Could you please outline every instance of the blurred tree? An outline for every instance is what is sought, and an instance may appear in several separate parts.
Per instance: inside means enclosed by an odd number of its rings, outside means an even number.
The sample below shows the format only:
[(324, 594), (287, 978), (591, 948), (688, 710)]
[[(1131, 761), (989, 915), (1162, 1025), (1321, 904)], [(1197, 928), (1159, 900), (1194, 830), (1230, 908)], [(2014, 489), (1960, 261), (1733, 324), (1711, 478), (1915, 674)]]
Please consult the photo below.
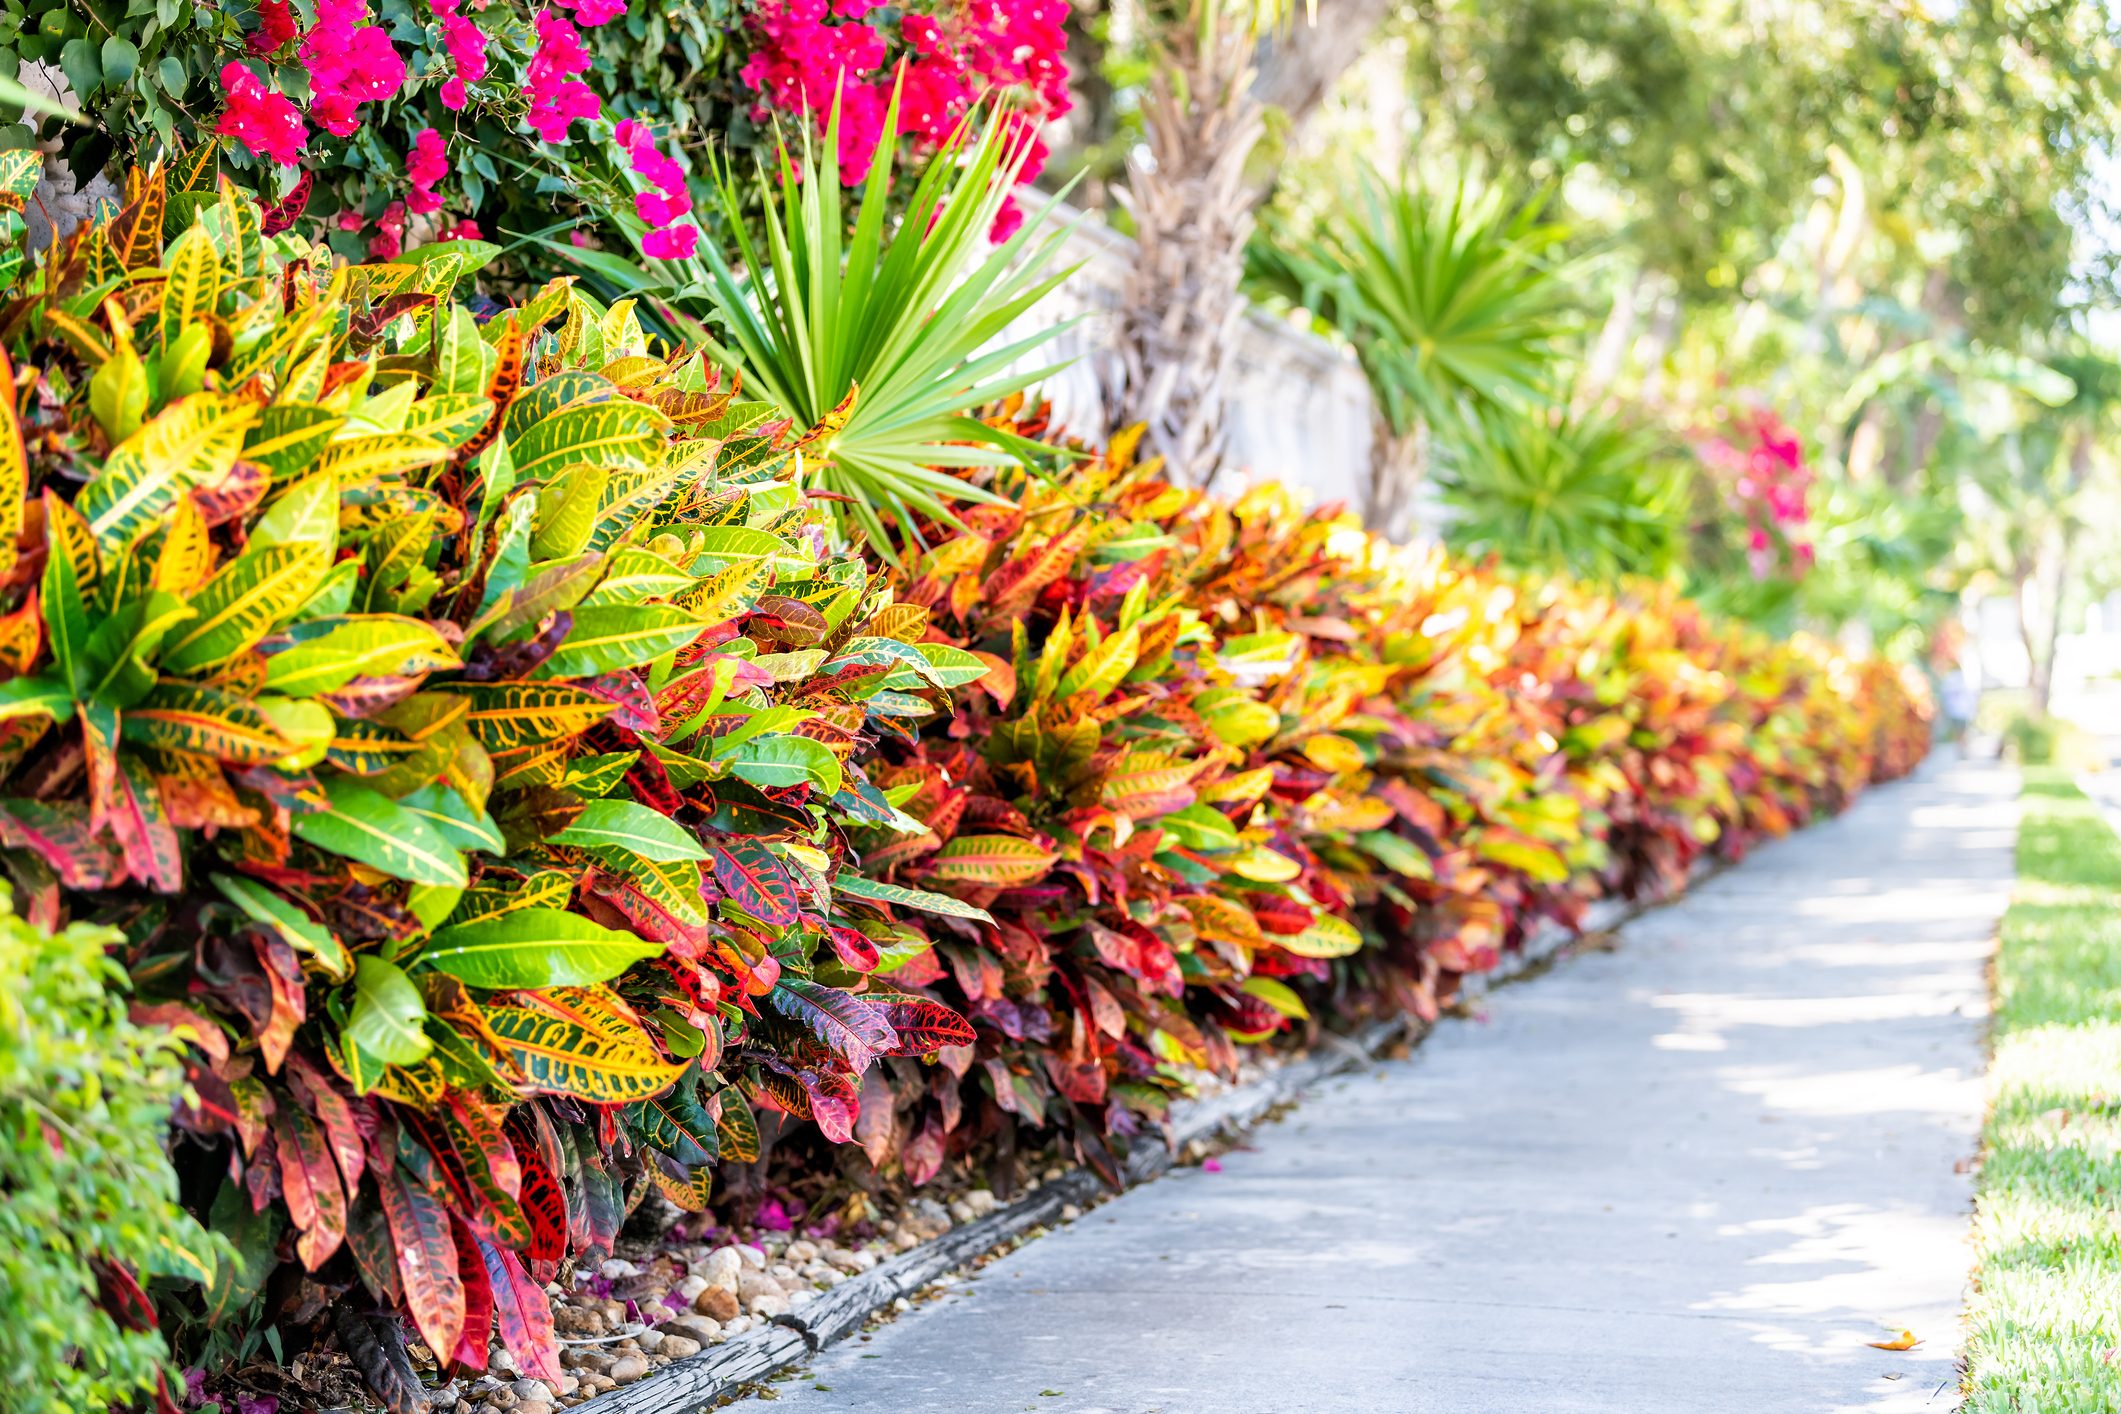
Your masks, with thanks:
[[(2050, 358), (2054, 370), (2071, 380), (2073, 392), (2056, 406), (2028, 403), (2022, 422), (1994, 441), (1992, 454), (1980, 461), (1972, 479), (1976, 508), (1970, 518), (1971, 548), (1981, 567), (2005, 580), (2016, 607), (2020, 635), (2029, 666), (2030, 711), (2037, 720), (2050, 715), (2057, 651), (2086, 542), (2102, 534), (2111, 542), (2118, 485), (2111, 445), (2121, 421), (2121, 363), (2102, 353), (2078, 347)], [(2109, 542), (2099, 550), (2104, 559), (2121, 547)]]
[[(1309, 0), (1299, 21), (1293, 0), (1140, 0), (1078, 23), (1077, 35), (1127, 40), (1108, 49), (1114, 69), (1135, 68), (1141, 77), (1131, 100), (1135, 141), (1115, 144), (1094, 123), (1085, 135), (1105, 151), (1124, 150), (1125, 181), (1116, 194), (1139, 245), (1118, 313), (1117, 354), (1105, 393), (1111, 427), (1144, 424), (1146, 445), (1181, 483), (1207, 484), (1221, 466), (1231, 359), (1245, 305), (1239, 293), (1243, 253), (1264, 188), (1250, 163), (1273, 111), (1283, 123), (1300, 125), (1362, 49), (1362, 39), (1382, 22), (1397, 0), (1332, 0), (1324, 21)], [(1116, 115), (1120, 104), (1099, 92), (1098, 109)], [(1090, 86), (1109, 89), (1108, 74)]]
[(2111, 7), (2047, 0), (1913, 9), (1891, 0), (1699, 0), (1421, 0), (1399, 22), (1413, 127), (1568, 187), (1573, 208), (1622, 238), (1644, 272), (1667, 279), (1685, 300), (1729, 298), (1803, 211), (1834, 147), (1874, 179), (1873, 203), (1889, 223), (1938, 235), (1927, 255), (1944, 269), (1952, 306), (1972, 333), (1990, 338), (2048, 329), (2058, 302), (2090, 293), (2074, 283), (2068, 215), (2088, 199), (2091, 165), (2113, 132), (2121, 81)]

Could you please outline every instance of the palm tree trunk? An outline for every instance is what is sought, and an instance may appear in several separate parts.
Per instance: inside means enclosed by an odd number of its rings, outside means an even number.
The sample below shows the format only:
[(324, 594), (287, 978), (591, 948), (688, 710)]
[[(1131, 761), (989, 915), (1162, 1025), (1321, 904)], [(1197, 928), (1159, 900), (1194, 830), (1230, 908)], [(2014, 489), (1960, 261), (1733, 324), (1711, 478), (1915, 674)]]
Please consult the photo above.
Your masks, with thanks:
[(1118, 317), (1116, 357), (1104, 399), (1112, 429), (1143, 423), (1146, 452), (1164, 457), (1166, 474), (1181, 484), (1207, 485), (1220, 469), (1227, 438), (1226, 413), (1238, 329), (1246, 307), (1239, 288), (1257, 193), (1246, 177), (1246, 163), (1263, 130), (1263, 108), (1251, 91), (1253, 39), (1211, 11), (1208, 21), (1178, 25), (1144, 95), (1144, 140), (1129, 158), (1126, 190), (1117, 194), (1134, 219), (1138, 251)]
[(1326, 0), (1315, 23), (1298, 22), (1293, 32), (1262, 55), (1252, 93), (1263, 105), (1280, 110), (1288, 119), (1289, 145), (1294, 146), (1306, 123), (1332, 91), (1339, 77), (1364, 55), (1376, 30), (1395, 10), (1394, 0)]
[(1413, 515), (1427, 472), (1430, 450), (1429, 427), (1420, 420), (1404, 433), (1395, 433), (1387, 419), (1380, 413), (1373, 415), (1370, 481), (1363, 519), (1370, 528), (1389, 539), (1405, 542), (1414, 532)]
[(2049, 617), (2045, 627), (2045, 641), (2042, 652), (2032, 665), (2031, 682), (2032, 711), (2037, 718), (2045, 719), (2050, 715), (2060, 639), (2064, 624), (2064, 596), (2067, 588), (2074, 536), (2073, 531), (2066, 526), (2060, 533), (2053, 575), (2053, 588), (2048, 602)]

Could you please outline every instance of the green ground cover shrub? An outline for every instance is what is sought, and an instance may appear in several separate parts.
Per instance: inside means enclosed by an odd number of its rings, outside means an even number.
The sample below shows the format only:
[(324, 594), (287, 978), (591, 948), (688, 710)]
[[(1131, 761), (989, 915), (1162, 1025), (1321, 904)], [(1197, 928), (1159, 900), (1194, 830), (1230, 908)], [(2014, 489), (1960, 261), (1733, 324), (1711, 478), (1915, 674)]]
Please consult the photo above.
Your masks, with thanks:
[(178, 1205), (177, 1178), (165, 1152), (170, 1116), (185, 1083), (185, 1041), (151, 1018), (128, 1018), (124, 972), (105, 955), (119, 934), (81, 922), (50, 933), (16, 915), (10, 899), (0, 895), (0, 1313), (0, 1403), (23, 1414), (100, 1410), (167, 1386), (168, 1348), (143, 1289), (155, 1279), (209, 1282), (227, 1250)]

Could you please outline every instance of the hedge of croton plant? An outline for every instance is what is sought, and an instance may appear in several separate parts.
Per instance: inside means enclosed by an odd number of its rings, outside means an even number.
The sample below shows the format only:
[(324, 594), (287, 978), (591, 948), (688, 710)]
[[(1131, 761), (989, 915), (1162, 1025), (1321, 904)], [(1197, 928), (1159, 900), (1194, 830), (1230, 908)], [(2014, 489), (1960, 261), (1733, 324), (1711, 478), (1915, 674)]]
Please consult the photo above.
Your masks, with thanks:
[(983, 1129), (962, 1120), (969, 1093), (1031, 1122), (1061, 1121), (1087, 1160), (1105, 1164), (1107, 1140), (1160, 1108), (1186, 1067), (1229, 1068), (1239, 1046), (1327, 1013), (1389, 1004), (1432, 1019), (1461, 974), (1486, 970), (1542, 922), (1574, 922), (1592, 898), (1676, 890), (1703, 855), (1728, 857), (1845, 805), (1865, 784), (1910, 770), (1928, 746), (1927, 700), (1894, 669), (1712, 623), (1664, 585), (1617, 593), (1509, 578), (1441, 555), (1388, 548), (1341, 514), (1302, 512), (1278, 485), (1227, 502), (1165, 484), (1123, 444), (1068, 475), (1022, 481), (1017, 507), (970, 510), (965, 533), (938, 532), (897, 592), (929, 613), (928, 633), (977, 653), (993, 669), (915, 744), (884, 740), (869, 773), (927, 828), (918, 835), (857, 832), (867, 868), (987, 909), (994, 927), (942, 938), (894, 975), (930, 986), (978, 1025), (982, 1041), (925, 1070), (890, 1061), (864, 1088), (868, 1156), (925, 1179)]
[(806, 430), (781, 421), (692, 354), (650, 347), (625, 305), (603, 309), (560, 281), (483, 323), (452, 297), (476, 248), (430, 246), (389, 263), (342, 268), (236, 194), (136, 176), (119, 215), (62, 243), (0, 299), (0, 862), (32, 922), (113, 925), (136, 1016), (185, 1038), (195, 1101), (174, 1115), (172, 1150), (187, 1201), (242, 1254), (203, 1285), (152, 1292), (186, 1351), (227, 1352), (237, 1331), (337, 1342), (388, 1405), (415, 1402), (409, 1331), (452, 1366), (482, 1369), (496, 1340), (531, 1374), (557, 1370), (543, 1283), (602, 1251), (644, 1194), (704, 1207), (721, 1161), (806, 1129), (892, 1180), (923, 1182), (1004, 1124), (1046, 1125), (1099, 1167), (1202, 1068), (1302, 1021), (1384, 1004), (1431, 1014), (1458, 974), (1488, 966), (1531, 927), (1803, 822), (1920, 754), (1920, 710), (1889, 672), (1714, 626), (1661, 588), (1608, 596), (1395, 550), (1266, 489), (1230, 504), (1164, 485), (1124, 447), (998, 479), (1014, 503), (908, 531), (895, 573), (849, 548), (799, 484), (847, 409)]

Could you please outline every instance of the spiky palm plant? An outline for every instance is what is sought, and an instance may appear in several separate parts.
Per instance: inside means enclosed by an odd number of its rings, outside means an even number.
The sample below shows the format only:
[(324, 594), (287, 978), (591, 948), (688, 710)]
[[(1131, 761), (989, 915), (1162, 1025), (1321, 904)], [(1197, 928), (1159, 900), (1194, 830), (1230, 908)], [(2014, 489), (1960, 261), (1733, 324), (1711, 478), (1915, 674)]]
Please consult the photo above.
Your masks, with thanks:
[(1557, 409), (1527, 413), (1501, 405), (1475, 410), (1438, 466), (1438, 482), (1451, 516), (1445, 535), (1452, 545), (1474, 555), (1496, 554), (1504, 563), (1527, 569), (1564, 570), (1591, 579), (1668, 574), (1675, 564), (1683, 538), (1686, 484), (1682, 468), (1650, 432), (1604, 412)]
[(1367, 169), (1306, 232), (1284, 222), (1251, 248), (1249, 273), (1255, 290), (1307, 308), (1353, 347), (1371, 384), (1378, 414), (1369, 516), (1373, 524), (1392, 529), (1405, 513), (1421, 478), (1431, 436), (1454, 441), (1467, 417), (1503, 407), (1538, 408), (1552, 403), (1550, 371), (1558, 341), (1570, 326), (1570, 292), (1555, 254), (1566, 228), (1543, 217), (1544, 200), (1464, 168), (1427, 174), (1412, 169), (1393, 182)]
[[(729, 333), (708, 351), (801, 425), (840, 424), (814, 452), (809, 486), (841, 496), (880, 552), (890, 554), (884, 514), (911, 531), (918, 515), (955, 524), (949, 503), (997, 499), (944, 468), (998, 467), (1017, 458), (997, 433), (966, 413), (1058, 370), (1024, 368), (1026, 358), (1068, 326), (1058, 322), (1001, 345), (998, 337), (1073, 272), (1050, 269), (1067, 233), (1048, 224), (1050, 202), (1028, 217), (1015, 235), (995, 246), (988, 236), (1028, 156), (1030, 132), (1005, 108), (977, 109), (927, 165), (909, 193), (894, 193), (892, 151), (881, 146), (851, 217), (830, 155), (838, 150), (836, 114), (820, 144), (807, 135), (793, 151), (784, 146), (775, 173), (757, 172), (763, 209), (756, 236), (745, 220), (740, 177), (719, 167), (715, 182), (737, 243), (738, 269), (708, 246), (706, 294)], [(895, 93), (882, 128), (896, 131)]]

